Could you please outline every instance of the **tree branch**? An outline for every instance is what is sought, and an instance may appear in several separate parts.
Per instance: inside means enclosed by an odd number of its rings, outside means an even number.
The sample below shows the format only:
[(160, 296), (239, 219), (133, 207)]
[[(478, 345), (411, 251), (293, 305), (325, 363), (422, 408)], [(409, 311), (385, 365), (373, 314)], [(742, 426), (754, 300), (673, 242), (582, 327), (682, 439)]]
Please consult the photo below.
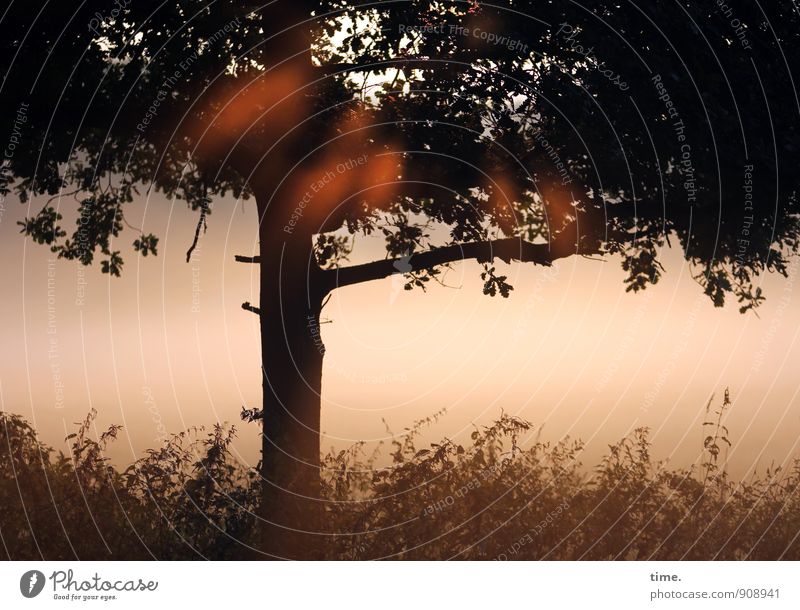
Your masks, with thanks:
[(262, 312), (261, 313), (261, 309), (252, 305), (248, 302), (246, 302), (242, 304), (242, 309), (256, 314), (260, 316)]
[(494, 53), (488, 53), (484, 48), (480, 52), (465, 50), (460, 53), (438, 57), (422, 56), (400, 56), (385, 58), (373, 58), (366, 63), (352, 63), (346, 62), (325, 64), (314, 68), (315, 72), (326, 76), (361, 71), (374, 71), (391, 69), (420, 70), (430, 70), (443, 67), (464, 71), (464, 65), (473, 65), (477, 60), (497, 58), (505, 58), (505, 49), (500, 48)]
[(548, 244), (533, 244), (520, 238), (509, 238), (445, 246), (399, 258), (382, 260), (369, 263), (327, 270), (323, 272), (330, 289), (386, 278), (394, 274), (415, 272), (458, 261), (472, 259), (487, 263), (497, 258), (507, 263), (512, 261), (527, 262), (549, 266), (555, 260), (577, 254), (598, 254), (602, 252), (599, 246), (577, 248), (577, 237), (571, 241), (562, 232), (556, 240)]

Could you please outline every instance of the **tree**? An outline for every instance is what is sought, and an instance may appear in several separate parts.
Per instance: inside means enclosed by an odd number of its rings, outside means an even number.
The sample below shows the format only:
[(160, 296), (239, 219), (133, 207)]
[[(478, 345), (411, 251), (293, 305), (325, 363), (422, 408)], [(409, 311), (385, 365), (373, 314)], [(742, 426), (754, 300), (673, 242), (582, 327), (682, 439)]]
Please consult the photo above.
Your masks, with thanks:
[[(21, 223), (22, 232), (65, 258), (90, 265), (98, 257), (104, 272), (120, 275), (125, 207), (145, 186), (184, 200), (199, 216), (191, 251), (204, 230), (215, 199), (227, 194), (256, 200), (260, 249), (258, 255), (239, 259), (260, 264), (260, 304), (246, 307), (260, 316), (263, 371), (263, 407), (246, 413), (263, 424), (262, 477), (263, 551), (274, 556), (314, 557), (313, 531), (323, 526), (319, 470), (320, 392), (324, 349), (319, 334), (320, 313), (328, 294), (337, 288), (403, 273), (407, 289), (424, 288), (447, 265), (471, 258), (483, 265), (484, 294), (508, 297), (512, 288), (499, 261), (548, 265), (571, 255), (616, 256), (627, 273), (626, 290), (639, 292), (660, 279), (659, 251), (668, 244), (683, 251), (701, 288), (719, 307), (732, 295), (745, 312), (764, 300), (757, 278), (765, 272), (788, 273), (788, 260), (799, 249), (796, 186), (798, 99), (793, 85), (800, 35), (797, 10), (788, 2), (772, 7), (681, 1), (566, 3), (533, 0), (486, 5), (473, 1), (362, 2), (358, 1), (204, 2), (89, 1), (76, 8), (36, 0), (12, 3), (3, 16), (3, 129), (15, 147), (5, 154), (1, 187), (43, 204), (39, 212)], [(383, 236), (386, 257), (367, 264), (345, 264), (357, 234)], [(158, 237), (141, 233), (132, 248), (144, 255), (157, 253)], [(78, 200), (75, 229), (67, 230), (63, 216), (67, 193)]]

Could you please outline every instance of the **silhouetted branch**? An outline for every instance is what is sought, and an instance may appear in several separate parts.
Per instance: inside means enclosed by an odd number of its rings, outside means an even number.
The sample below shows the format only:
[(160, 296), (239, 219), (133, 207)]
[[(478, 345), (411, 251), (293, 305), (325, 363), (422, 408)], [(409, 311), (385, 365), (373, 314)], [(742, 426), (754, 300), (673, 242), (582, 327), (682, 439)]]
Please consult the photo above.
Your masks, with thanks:
[[(429, 70), (446, 67), (463, 71), (465, 65), (472, 66), (479, 60), (489, 57), (484, 49), (482, 53), (467, 50), (463, 52), (441, 57), (415, 56), (409, 56), (380, 59), (374, 58), (366, 63), (346, 63), (348, 62), (326, 64), (315, 68), (316, 73), (327, 76), (353, 72), (370, 71), (377, 71), (390, 69), (411, 70)], [(502, 55), (502, 49), (499, 54)]]
[(193, 241), (186, 254), (186, 262), (190, 263), (191, 256), (198, 243), (201, 229), (205, 230), (207, 226), (206, 222), (206, 218), (208, 211), (208, 205), (206, 197), (207, 197), (206, 193), (204, 192), (203, 200), (200, 207), (201, 211), (200, 216), (195, 231)]
[(235, 255), (235, 262), (252, 263), (260, 263), (261, 261), (260, 256), (251, 257), (239, 255)]
[(550, 244), (534, 244), (519, 238), (509, 238), (445, 246), (399, 258), (382, 260), (364, 264), (328, 270), (323, 273), (332, 288), (341, 287), (388, 277), (395, 274), (415, 272), (458, 261), (472, 259), (487, 263), (497, 258), (507, 263), (512, 261), (527, 262), (549, 266), (555, 260), (576, 254), (598, 254), (602, 252), (599, 246), (587, 248), (582, 245), (579, 252), (577, 238), (570, 240), (563, 232)]
[(249, 302), (246, 302), (242, 304), (242, 309), (249, 311), (256, 314), (260, 316), (262, 312), (261, 313), (261, 309), (251, 305)]

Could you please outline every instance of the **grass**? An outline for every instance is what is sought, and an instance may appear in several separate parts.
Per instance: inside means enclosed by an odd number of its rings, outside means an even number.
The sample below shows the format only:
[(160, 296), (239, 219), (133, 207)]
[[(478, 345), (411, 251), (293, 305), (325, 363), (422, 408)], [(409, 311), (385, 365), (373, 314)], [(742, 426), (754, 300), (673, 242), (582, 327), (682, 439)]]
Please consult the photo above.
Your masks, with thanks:
[[(532, 433), (531, 423), (506, 415), (473, 433), (467, 447), (447, 440), (419, 450), (415, 443), (430, 419), (422, 421), (390, 445), (368, 455), (363, 444), (324, 456), (323, 492), (327, 501), (323, 537), (326, 556), (332, 559), (399, 559), (700, 560), (800, 560), (800, 460), (787, 470), (775, 469), (749, 481), (733, 482), (723, 468), (725, 449), (730, 443), (723, 419), (730, 402), (727, 392), (718, 408), (707, 407), (702, 461), (689, 469), (674, 469), (652, 460), (648, 430), (640, 429), (613, 446), (595, 468), (587, 469), (579, 461), (581, 441), (517, 443)], [(219, 425), (208, 431), (194, 429), (177, 435), (124, 470), (116, 469), (103, 455), (121, 428), (114, 426), (96, 438), (90, 438), (94, 411), (69, 438), (70, 453), (57, 452), (39, 442), (35, 430), (19, 416), (0, 412), (0, 557), (16, 560), (113, 559), (233, 559), (246, 557), (246, 542), (252, 539), (259, 489), (257, 473), (236, 463), (229, 451), (236, 429)], [(389, 450), (390, 466), (377, 466), (381, 451)]]

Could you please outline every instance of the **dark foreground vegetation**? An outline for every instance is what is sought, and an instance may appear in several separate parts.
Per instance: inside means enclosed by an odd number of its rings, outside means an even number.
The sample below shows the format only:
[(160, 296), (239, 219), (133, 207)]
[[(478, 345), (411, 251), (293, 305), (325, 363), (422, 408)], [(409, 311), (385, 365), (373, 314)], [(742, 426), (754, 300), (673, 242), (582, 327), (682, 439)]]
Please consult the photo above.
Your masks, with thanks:
[[(708, 409), (702, 458), (690, 470), (671, 469), (651, 459), (647, 429), (641, 429), (612, 447), (595, 469), (587, 470), (577, 460), (583, 446), (577, 441), (521, 443), (532, 431), (530, 423), (503, 414), (492, 426), (474, 430), (469, 447), (446, 441), (420, 451), (414, 444), (427, 419), (388, 447), (393, 465), (378, 468), (378, 453), (366, 454), (362, 445), (324, 457), (325, 524), (309, 524), (309, 529), (328, 533), (320, 537), (325, 556), (334, 559), (402, 558), (407, 559), (692, 559), (800, 559), (800, 460), (788, 471), (776, 469), (746, 482), (731, 482), (723, 466), (728, 439), (722, 416), (729, 403), (727, 393), (721, 407)], [(68, 440), (70, 454), (53, 450), (40, 443), (32, 426), (18, 416), (0, 412), (0, 556), (6, 559), (224, 559), (253, 558), (246, 541), (252, 540), (259, 490), (257, 469), (249, 470), (234, 461), (230, 448), (235, 431), (231, 426), (183, 432), (121, 472), (103, 454), (121, 429), (114, 426), (98, 437), (92, 435), (94, 412)]]

